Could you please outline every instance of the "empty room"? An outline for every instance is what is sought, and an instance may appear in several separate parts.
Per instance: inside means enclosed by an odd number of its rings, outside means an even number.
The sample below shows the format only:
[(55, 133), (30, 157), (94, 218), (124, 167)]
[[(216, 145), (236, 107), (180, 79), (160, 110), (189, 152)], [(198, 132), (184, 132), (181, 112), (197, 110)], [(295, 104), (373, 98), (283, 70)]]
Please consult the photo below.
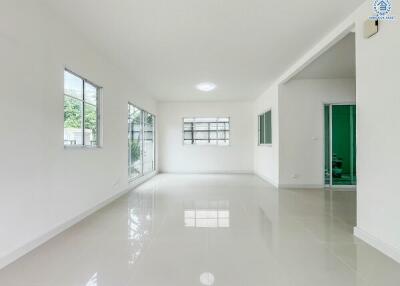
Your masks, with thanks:
[(400, 0), (299, 1), (153, 0), (0, 0), (0, 131), (0, 286), (378, 286), (400, 286), (400, 193), (398, 189), (400, 125)]

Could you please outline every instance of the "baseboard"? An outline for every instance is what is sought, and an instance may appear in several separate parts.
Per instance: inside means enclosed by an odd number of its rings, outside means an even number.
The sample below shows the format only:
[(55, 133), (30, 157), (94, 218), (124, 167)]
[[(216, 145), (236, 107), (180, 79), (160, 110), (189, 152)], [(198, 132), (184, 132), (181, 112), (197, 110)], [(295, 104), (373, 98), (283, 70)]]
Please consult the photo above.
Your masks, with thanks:
[(387, 256), (391, 258), (397, 262), (400, 263), (400, 248), (397, 248), (389, 245), (374, 236), (363, 230), (357, 227), (354, 227), (354, 235), (365, 242), (378, 250)]
[(1, 258), (0, 259), (0, 270), (33, 250), (56, 236), (84, 219), (117, 199), (136, 188), (140, 185), (144, 183), (153, 177), (157, 175), (157, 171), (150, 174), (141, 178), (133, 183), (130, 183), (128, 187), (122, 191), (110, 197), (103, 201), (86, 211), (74, 217), (69, 219), (62, 223), (58, 225), (49, 231), (41, 235), (35, 239), (24, 245), (12, 251)]
[(257, 172), (254, 173), (254, 174), (264, 181), (270, 184), (276, 188), (280, 187), (277, 185), (279, 184), (277, 184), (273, 181), (274, 180), (261, 174)]
[(172, 171), (161, 171), (160, 173), (164, 174), (168, 174), (187, 175), (203, 175), (222, 174), (242, 174), (247, 175), (254, 174), (254, 172), (249, 170), (229, 170), (225, 171), (178, 171), (180, 172)]
[(279, 188), (286, 189), (320, 189), (318, 190), (324, 189), (328, 189), (334, 191), (356, 191), (358, 187), (354, 186), (336, 186), (328, 187), (324, 185), (320, 184), (279, 184)]
[(279, 184), (279, 188), (286, 189), (323, 189), (325, 187), (324, 185), (316, 184)]
[(335, 191), (355, 191), (357, 190), (357, 186), (342, 186), (339, 185), (335, 186), (327, 187), (327, 188), (332, 190)]

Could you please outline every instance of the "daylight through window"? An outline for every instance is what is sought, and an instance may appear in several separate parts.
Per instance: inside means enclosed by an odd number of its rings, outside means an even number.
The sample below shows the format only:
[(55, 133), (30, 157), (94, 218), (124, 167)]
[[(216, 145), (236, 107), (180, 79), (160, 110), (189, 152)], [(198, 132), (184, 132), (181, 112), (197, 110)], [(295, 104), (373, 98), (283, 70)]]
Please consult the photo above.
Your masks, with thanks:
[(220, 145), (225, 146), (230, 144), (230, 119), (225, 117), (217, 118), (199, 118), (184, 118), (183, 123), (183, 129), (184, 145)]
[(271, 110), (269, 111), (264, 113), (260, 115), (259, 115), (258, 119), (259, 125), (259, 133), (258, 131), (259, 137), (259, 144), (262, 145), (267, 145), (272, 144), (272, 115)]
[(128, 104), (128, 173), (131, 180), (151, 172), (155, 170), (155, 116), (145, 111), (138, 108), (132, 104)]
[(64, 73), (64, 146), (74, 146), (99, 147), (99, 106), (100, 88), (69, 71), (65, 70)]

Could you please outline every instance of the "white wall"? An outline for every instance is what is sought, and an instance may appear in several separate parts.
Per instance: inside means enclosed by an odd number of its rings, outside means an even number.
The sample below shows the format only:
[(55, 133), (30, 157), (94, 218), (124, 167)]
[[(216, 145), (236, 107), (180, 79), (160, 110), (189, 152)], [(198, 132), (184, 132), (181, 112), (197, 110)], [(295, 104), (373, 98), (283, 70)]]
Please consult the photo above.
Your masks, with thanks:
[[(252, 123), (252, 103), (248, 102), (165, 102), (158, 105), (159, 120), (158, 118), (159, 130), (160, 168), (160, 172), (197, 173), (222, 172), (253, 172), (253, 139), (254, 129)], [(183, 128), (182, 123), (184, 117), (230, 117), (231, 130), (230, 135), (230, 146), (211, 146), (183, 145)]]
[(355, 79), (305, 79), (301, 80), (292, 80), (285, 84), (281, 85), (279, 96), (279, 127), (280, 157), (279, 172), (280, 176), (279, 185), (282, 187), (314, 187), (318, 188), (323, 187), (324, 183), (324, 104), (333, 103), (356, 103), (356, 98)]
[[(82, 37), (42, 5), (40, 1), (2, 0), (0, 4), (0, 72), (1, 99), (0, 108), (0, 130), (4, 131), (0, 144), (0, 267), (27, 250), (29, 244), (72, 219), (127, 188), (127, 104), (128, 100), (156, 113), (156, 103), (146, 96), (120, 71)], [(63, 150), (63, 70), (65, 66), (104, 87), (103, 124), (104, 147), (97, 150)]]
[[(253, 128), (255, 132), (253, 136), (254, 156), (254, 172), (259, 176), (277, 187), (279, 183), (279, 132), (278, 99), (279, 87), (275, 84), (262, 95), (256, 99), (253, 105), (253, 113), (252, 117), (253, 123)], [(272, 110), (272, 145), (258, 145), (258, 115), (268, 110)]]
[(362, 23), (371, 13), (370, 3), (368, 1), (357, 13), (356, 18), (357, 28), (356, 44), (357, 50), (356, 56), (357, 68), (358, 142), (358, 159), (357, 228), (361, 237), (387, 253), (393, 253), (392, 257), (400, 261), (400, 193), (399, 189), (400, 153), (400, 118), (399, 114), (400, 104), (400, 1), (393, 1), (392, 13), (397, 19), (393, 22), (381, 21), (378, 35), (366, 40), (362, 36)]

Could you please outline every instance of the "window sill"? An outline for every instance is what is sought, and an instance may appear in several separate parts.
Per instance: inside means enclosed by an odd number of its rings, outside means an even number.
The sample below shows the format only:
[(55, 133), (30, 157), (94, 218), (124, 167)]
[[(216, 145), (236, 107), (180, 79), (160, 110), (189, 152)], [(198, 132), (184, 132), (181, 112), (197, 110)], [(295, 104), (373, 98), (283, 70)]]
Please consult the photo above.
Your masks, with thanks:
[(220, 148), (225, 147), (231, 147), (231, 144), (227, 145), (214, 145), (210, 144), (206, 145), (207, 144), (202, 145), (190, 144), (183, 144), (184, 147), (216, 147)]
[(258, 144), (259, 147), (271, 147), (274, 145), (270, 144)]
[(102, 149), (102, 147), (100, 146), (74, 146), (64, 145), (64, 150), (93, 150), (93, 151)]

